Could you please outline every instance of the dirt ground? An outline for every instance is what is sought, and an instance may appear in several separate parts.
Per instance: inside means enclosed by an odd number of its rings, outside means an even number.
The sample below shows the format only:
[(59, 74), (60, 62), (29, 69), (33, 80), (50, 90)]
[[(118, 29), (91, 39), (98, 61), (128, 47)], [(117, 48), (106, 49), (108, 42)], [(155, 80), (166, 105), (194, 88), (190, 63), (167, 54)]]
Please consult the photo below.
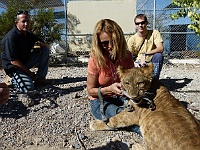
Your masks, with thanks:
[[(37, 90), (39, 93), (34, 106), (26, 108), (21, 102), (17, 100), (17, 93), (15, 89), (11, 89), (11, 93), (9, 101), (0, 108), (0, 150), (14, 150), (29, 149), (34, 147), (38, 149), (51, 149), (48, 147), (59, 149), (73, 150), (76, 149), (99, 150), (129, 150), (133, 144), (143, 142), (142, 138), (133, 132), (123, 131), (91, 131), (89, 128), (90, 121), (94, 119), (90, 112), (86, 89), (87, 66), (72, 66), (50, 67), (47, 78), (56, 82), (53, 86), (42, 87)], [(172, 94), (181, 101), (187, 103), (188, 109), (199, 121), (200, 119), (200, 91), (199, 87), (200, 79), (199, 72), (200, 74), (200, 65), (192, 64), (164, 64), (160, 79), (169, 89)], [(0, 69), (0, 82), (5, 80), (5, 73)]]

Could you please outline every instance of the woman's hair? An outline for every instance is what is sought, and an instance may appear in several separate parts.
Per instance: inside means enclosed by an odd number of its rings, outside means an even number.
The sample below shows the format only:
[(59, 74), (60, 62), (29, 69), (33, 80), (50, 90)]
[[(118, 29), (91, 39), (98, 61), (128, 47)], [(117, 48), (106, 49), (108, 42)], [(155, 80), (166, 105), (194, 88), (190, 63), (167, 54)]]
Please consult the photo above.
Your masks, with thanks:
[(135, 23), (136, 19), (140, 18), (138, 19), (144, 19), (145, 22), (148, 22), (147, 17), (145, 14), (138, 14), (134, 19), (134, 23)]
[(121, 28), (117, 23), (112, 20), (108, 19), (101, 19), (96, 25), (94, 29), (92, 41), (91, 54), (97, 61), (97, 63), (98, 67), (102, 68), (103, 67), (106, 65), (106, 61), (104, 56), (103, 55), (103, 49), (101, 45), (99, 37), (102, 32), (104, 32), (108, 34), (112, 43), (112, 55), (111, 57), (113, 60), (118, 59), (124, 59), (127, 55), (127, 44), (125, 39), (124, 34)]

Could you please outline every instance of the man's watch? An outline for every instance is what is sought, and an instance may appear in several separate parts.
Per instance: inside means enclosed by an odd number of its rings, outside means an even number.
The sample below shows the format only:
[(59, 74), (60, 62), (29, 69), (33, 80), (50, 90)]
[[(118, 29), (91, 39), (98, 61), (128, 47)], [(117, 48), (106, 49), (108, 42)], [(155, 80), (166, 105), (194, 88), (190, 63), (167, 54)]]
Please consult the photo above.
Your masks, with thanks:
[(146, 53), (144, 52), (143, 51), (142, 56), (146, 56)]

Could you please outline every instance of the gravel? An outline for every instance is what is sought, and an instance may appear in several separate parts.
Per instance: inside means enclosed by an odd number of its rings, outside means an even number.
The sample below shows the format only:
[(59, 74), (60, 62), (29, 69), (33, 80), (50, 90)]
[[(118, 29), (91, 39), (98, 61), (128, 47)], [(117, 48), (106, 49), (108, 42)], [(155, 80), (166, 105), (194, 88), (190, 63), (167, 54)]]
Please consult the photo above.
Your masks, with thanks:
[[(18, 100), (18, 93), (15, 89), (11, 88), (10, 98), (9, 101), (0, 108), (0, 150), (11, 150), (34, 149), (62, 149), (73, 150), (77, 149), (98, 150), (127, 150), (132, 147), (133, 144), (138, 143), (143, 143), (142, 138), (133, 132), (123, 131), (91, 131), (89, 128), (90, 121), (94, 119), (90, 112), (89, 103), (87, 97), (86, 85), (87, 67), (85, 66), (62, 66), (58, 67), (50, 67), (47, 78), (55, 82), (53, 86), (40, 87), (36, 90), (35, 101), (34, 105), (30, 107), (26, 107), (22, 101)], [(190, 64), (165, 64), (161, 73), (161, 80), (170, 90), (173, 95), (188, 106), (188, 110), (200, 121), (200, 113), (199, 88), (200, 78), (199, 74), (200, 70), (200, 65)], [(5, 76), (3, 70), (0, 70), (0, 81), (5, 81)]]

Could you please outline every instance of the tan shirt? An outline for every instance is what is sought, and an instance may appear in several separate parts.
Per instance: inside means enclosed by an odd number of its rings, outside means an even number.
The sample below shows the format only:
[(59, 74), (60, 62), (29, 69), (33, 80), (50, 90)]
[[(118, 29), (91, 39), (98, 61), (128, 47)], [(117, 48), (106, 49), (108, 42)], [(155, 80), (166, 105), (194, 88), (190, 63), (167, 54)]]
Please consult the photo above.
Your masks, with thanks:
[[(163, 42), (161, 35), (158, 30), (148, 30), (148, 33), (146, 38), (145, 39), (143, 38), (138, 36), (138, 33), (135, 34), (129, 38), (128, 43), (128, 48), (131, 52), (133, 56), (134, 54), (136, 57), (136, 62), (140, 62), (142, 55), (143, 52), (147, 52), (152, 50), (156, 48), (156, 44), (161, 43), (159, 42)], [(152, 55), (146, 55), (146, 61), (149, 62), (151, 61), (152, 57)], [(143, 46), (142, 43), (143, 41), (144, 39), (144, 43)], [(141, 50), (140, 48), (140, 46), (142, 45), (142, 48), (141, 46)], [(139, 48), (140, 50), (140, 51), (139, 52)]]

